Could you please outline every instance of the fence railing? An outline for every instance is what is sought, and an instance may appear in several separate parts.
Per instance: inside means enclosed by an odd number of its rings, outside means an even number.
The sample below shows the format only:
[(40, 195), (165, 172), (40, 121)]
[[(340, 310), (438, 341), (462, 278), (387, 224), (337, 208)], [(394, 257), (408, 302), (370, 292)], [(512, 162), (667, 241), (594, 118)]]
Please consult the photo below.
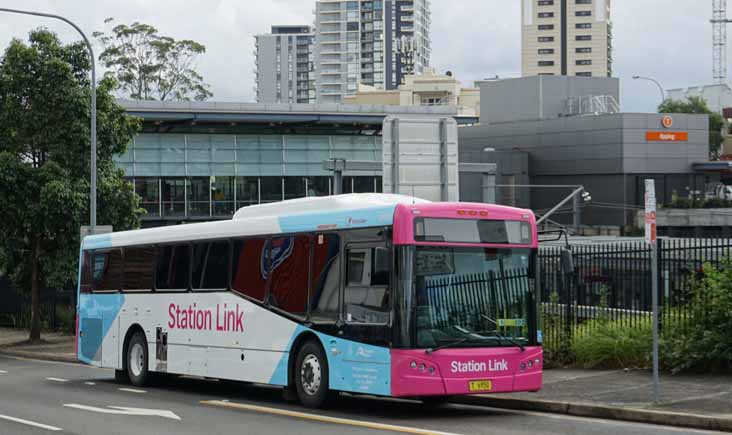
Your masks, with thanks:
[[(629, 242), (573, 245), (572, 249), (576, 271), (572, 276), (563, 275), (560, 263), (561, 246), (548, 246), (540, 248), (539, 261), (541, 312), (543, 319), (543, 338), (546, 346), (556, 349), (569, 342), (575, 333), (591, 334), (593, 325), (598, 324), (589, 320), (600, 318), (615, 322), (621, 327), (634, 328), (649, 327), (652, 308), (651, 250), (643, 240)], [(693, 283), (702, 277), (704, 264), (717, 268), (727, 258), (732, 257), (732, 239), (659, 239), (658, 244), (660, 324), (671, 321), (683, 323), (687, 321), (692, 302)]]
[[(42, 327), (49, 330), (74, 332), (75, 322), (75, 292), (70, 290), (56, 289), (45, 289), (41, 291), (40, 306)], [(31, 302), (30, 295), (18, 292), (7, 283), (0, 282), (0, 326), (19, 328), (29, 328), (31, 320)]]

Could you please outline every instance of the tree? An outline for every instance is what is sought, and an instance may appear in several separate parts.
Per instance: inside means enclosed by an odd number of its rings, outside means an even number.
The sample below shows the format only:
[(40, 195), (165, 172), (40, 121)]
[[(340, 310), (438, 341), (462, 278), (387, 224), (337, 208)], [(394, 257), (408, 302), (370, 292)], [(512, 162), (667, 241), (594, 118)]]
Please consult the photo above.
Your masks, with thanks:
[(680, 100), (666, 99), (658, 108), (658, 113), (676, 113), (699, 114), (705, 114), (709, 115), (709, 152), (711, 157), (714, 158), (719, 155), (719, 151), (723, 140), (722, 136), (723, 118), (719, 113), (713, 112), (708, 108), (706, 100), (700, 97), (693, 96), (685, 100)]
[[(0, 247), (4, 269), (16, 287), (31, 293), (31, 321), (30, 342), (40, 342), (40, 289), (46, 287), (60, 287), (76, 281), (79, 252), (79, 226), (88, 222), (90, 163), (90, 82), (88, 76), (91, 63), (85, 47), (82, 43), (62, 45), (56, 35), (46, 30), (41, 29), (30, 32), (28, 44), (18, 39), (12, 41), (0, 59), (0, 205)], [(112, 94), (115, 84), (112, 78), (105, 78), (99, 83), (97, 95), (99, 220), (120, 230), (138, 226), (140, 213), (137, 198), (130, 183), (123, 180), (121, 171), (115, 168), (112, 157), (122, 153), (140, 127), (140, 120), (127, 116), (124, 109), (116, 104)]]
[[(160, 35), (155, 27), (143, 23), (135, 22), (131, 25), (120, 24), (112, 28), (112, 35), (96, 31), (94, 35), (105, 47), (98, 59), (110, 70), (107, 74), (113, 76), (119, 84), (119, 89), (135, 100), (190, 100), (203, 101), (213, 96), (203, 78), (195, 69), (195, 62), (199, 55), (205, 53), (205, 46), (192, 40), (176, 40), (170, 37)], [(113, 22), (113, 18), (107, 18), (105, 24)]]

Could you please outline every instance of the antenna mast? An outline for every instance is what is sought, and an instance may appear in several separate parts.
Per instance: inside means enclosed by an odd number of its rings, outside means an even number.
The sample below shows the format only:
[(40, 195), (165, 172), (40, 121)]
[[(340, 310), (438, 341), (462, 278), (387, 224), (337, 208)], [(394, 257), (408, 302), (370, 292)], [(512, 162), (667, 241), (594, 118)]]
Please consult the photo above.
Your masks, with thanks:
[(726, 10), (727, 0), (712, 0), (713, 4), (713, 17), (711, 21), (713, 25), (713, 77), (716, 84), (722, 84), (726, 83), (727, 69), (726, 57), (727, 31), (726, 25), (732, 21), (727, 18)]

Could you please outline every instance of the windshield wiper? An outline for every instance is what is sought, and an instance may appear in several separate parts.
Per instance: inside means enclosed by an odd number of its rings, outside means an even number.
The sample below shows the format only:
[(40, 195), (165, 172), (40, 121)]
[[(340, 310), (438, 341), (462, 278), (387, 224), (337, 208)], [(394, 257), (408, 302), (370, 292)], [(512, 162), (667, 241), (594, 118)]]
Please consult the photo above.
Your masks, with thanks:
[[(482, 331), (485, 333), (494, 333), (496, 337), (503, 341), (506, 341), (518, 347), (522, 352), (525, 351), (525, 347), (521, 344), (516, 341), (512, 338), (501, 334), (499, 330), (497, 329), (490, 331)], [(496, 321), (482, 314), (481, 313), (481, 317), (489, 321), (494, 324), (498, 329), (498, 325)]]
[(432, 348), (429, 348), (425, 350), (425, 354), (430, 354), (439, 350), (457, 346), (470, 340), (472, 340), (469, 338), (465, 338), (457, 340)]

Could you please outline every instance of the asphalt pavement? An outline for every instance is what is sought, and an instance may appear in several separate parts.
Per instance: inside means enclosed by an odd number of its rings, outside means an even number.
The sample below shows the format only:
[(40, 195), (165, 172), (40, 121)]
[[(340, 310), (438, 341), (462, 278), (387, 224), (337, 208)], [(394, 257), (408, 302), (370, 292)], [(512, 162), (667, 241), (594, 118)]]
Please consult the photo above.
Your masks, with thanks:
[(280, 389), (241, 383), (181, 377), (160, 379), (152, 386), (141, 389), (114, 382), (112, 371), (75, 364), (31, 360), (0, 356), (0, 434), (44, 434), (49, 433), (102, 434), (301, 434), (305, 435), (402, 433), (423, 434), (610, 434), (621, 433), (625, 435), (644, 434), (715, 433), (661, 426), (521, 411), (510, 411), (475, 406), (452, 404), (438, 409), (427, 409), (420, 402), (341, 395), (328, 410), (312, 410), (282, 400)]

